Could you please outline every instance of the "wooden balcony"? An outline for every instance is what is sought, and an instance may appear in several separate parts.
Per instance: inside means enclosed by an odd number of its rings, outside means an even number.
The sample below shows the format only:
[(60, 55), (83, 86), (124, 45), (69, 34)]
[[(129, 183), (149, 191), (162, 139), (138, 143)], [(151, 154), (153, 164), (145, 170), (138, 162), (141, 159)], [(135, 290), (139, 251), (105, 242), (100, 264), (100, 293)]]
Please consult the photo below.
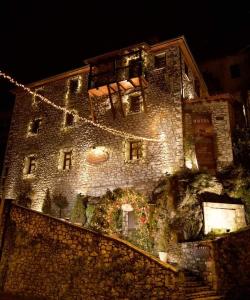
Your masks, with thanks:
[(120, 56), (99, 64), (91, 65), (90, 69), (88, 91), (90, 96), (103, 96), (112, 94), (118, 92), (126, 92), (135, 88), (139, 87), (143, 88), (147, 86), (147, 82), (144, 75), (144, 69), (143, 60), (141, 55), (141, 51), (135, 52)]

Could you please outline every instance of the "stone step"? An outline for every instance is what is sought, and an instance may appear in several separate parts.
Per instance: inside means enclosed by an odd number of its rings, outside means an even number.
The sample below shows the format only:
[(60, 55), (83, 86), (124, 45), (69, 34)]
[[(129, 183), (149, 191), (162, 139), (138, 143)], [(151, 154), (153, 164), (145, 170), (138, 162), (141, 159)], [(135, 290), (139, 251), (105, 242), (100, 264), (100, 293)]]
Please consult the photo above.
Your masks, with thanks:
[(204, 286), (204, 282), (200, 281), (192, 281), (188, 282), (190, 281), (185, 281), (185, 285), (183, 286), (188, 287), (199, 287)]
[(207, 297), (202, 297), (188, 298), (190, 300), (221, 300), (225, 298), (221, 296), (209, 296)]
[(200, 286), (186, 287), (184, 288), (187, 294), (194, 293), (202, 292), (207, 291), (211, 291), (211, 288), (209, 286), (204, 285)]
[(186, 299), (190, 299), (203, 298), (211, 297), (214, 296), (212, 297), (218, 296), (215, 291), (208, 290), (208, 291), (187, 293), (186, 295)]

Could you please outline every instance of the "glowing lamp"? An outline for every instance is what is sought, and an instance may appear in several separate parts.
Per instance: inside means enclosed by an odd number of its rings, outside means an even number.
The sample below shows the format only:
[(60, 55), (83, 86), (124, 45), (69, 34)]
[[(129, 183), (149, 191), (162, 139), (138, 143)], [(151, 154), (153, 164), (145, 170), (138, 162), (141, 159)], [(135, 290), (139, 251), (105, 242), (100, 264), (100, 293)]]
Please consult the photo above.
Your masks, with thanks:
[(133, 210), (133, 206), (132, 208), (131, 204), (123, 204), (122, 206), (122, 210), (128, 212), (134, 211)]
[(97, 164), (102, 163), (108, 160), (109, 156), (109, 154), (106, 148), (105, 147), (97, 146), (99, 147), (94, 147), (87, 152), (86, 157), (87, 162), (93, 164)]

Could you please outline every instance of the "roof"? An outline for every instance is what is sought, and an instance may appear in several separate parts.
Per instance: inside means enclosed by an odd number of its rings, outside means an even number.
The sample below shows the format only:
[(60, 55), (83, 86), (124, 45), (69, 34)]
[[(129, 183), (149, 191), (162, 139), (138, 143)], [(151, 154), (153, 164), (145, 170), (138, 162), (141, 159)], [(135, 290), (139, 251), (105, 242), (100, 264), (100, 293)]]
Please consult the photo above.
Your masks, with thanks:
[[(47, 84), (47, 83), (59, 80), (65, 78), (80, 74), (89, 71), (89, 64), (94, 63), (92, 62), (103, 60), (109, 57), (112, 57), (116, 55), (119, 55), (134, 48), (144, 49), (152, 53), (158, 53), (166, 49), (171, 46), (179, 46), (187, 62), (190, 66), (192, 70), (195, 74), (200, 80), (202, 89), (208, 94), (206, 85), (202, 75), (188, 46), (186, 40), (184, 36), (181, 36), (176, 38), (167, 40), (162, 42), (151, 45), (144, 43), (137, 44), (133, 45), (114, 51), (110, 52), (97, 56), (84, 60), (87, 65), (83, 65), (82, 67), (75, 69), (53, 76), (31, 83), (27, 85), (30, 88), (35, 88)], [(16, 93), (20, 90), (18, 89), (12, 90)]]

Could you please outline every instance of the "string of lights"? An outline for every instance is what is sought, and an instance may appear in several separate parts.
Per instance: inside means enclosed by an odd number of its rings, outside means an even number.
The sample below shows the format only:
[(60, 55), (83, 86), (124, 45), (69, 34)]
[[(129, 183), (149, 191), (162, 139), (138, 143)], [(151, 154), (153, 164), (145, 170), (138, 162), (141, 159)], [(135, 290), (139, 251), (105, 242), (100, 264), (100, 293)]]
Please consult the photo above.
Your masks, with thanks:
[(29, 93), (31, 95), (40, 98), (42, 101), (58, 110), (62, 111), (62, 112), (71, 114), (79, 120), (80, 120), (95, 127), (108, 132), (111, 134), (127, 139), (141, 140), (151, 142), (162, 142), (161, 140), (150, 138), (139, 136), (123, 131), (112, 128), (105, 125), (100, 124), (93, 122), (93, 121), (81, 116), (77, 113), (74, 111), (68, 110), (67, 108), (57, 105), (44, 96), (39, 94), (22, 84), (18, 82), (10, 76), (0, 70), (0, 77), (1, 77), (7, 80), (12, 83), (17, 87), (21, 88), (25, 91)]

